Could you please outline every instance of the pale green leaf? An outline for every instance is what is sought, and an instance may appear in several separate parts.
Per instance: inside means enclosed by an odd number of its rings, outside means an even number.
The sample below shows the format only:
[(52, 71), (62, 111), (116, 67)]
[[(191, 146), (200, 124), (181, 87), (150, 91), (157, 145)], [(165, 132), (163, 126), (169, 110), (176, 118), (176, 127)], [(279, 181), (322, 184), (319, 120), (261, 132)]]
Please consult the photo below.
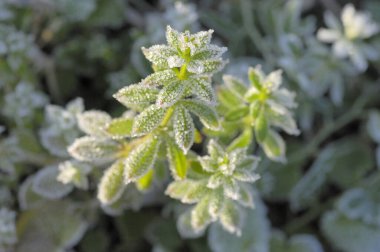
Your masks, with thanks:
[(224, 83), (233, 94), (234, 92), (234, 94), (242, 99), (247, 91), (248, 89), (242, 80), (230, 75), (224, 75), (223, 78)]
[(284, 141), (280, 135), (276, 132), (272, 130), (269, 130), (264, 140), (261, 144), (263, 148), (265, 153), (268, 157), (269, 158), (275, 161), (284, 162), (285, 160), (285, 145)]
[(228, 232), (236, 234), (237, 236), (241, 236), (241, 230), (243, 223), (243, 214), (239, 206), (234, 203), (233, 201), (228, 200), (224, 203), (224, 207), (220, 213), (219, 219), (220, 217), (220, 222), (225, 230), (229, 231)]
[(98, 138), (87, 136), (76, 139), (71, 146), (69, 146), (68, 150), (71, 156), (78, 160), (82, 161), (97, 162), (107, 162), (112, 160), (116, 158), (118, 152), (120, 147), (118, 143), (109, 139)]
[(167, 110), (166, 108), (163, 108), (156, 105), (152, 105), (146, 109), (142, 112), (136, 117), (134, 122), (132, 131), (134, 136), (144, 135), (152, 131), (159, 126), (163, 119)]
[(158, 94), (158, 90), (149, 86), (140, 83), (138, 84), (130, 85), (121, 89), (115, 94), (113, 96), (114, 98), (125, 106), (127, 107), (135, 105), (145, 104), (153, 102), (156, 100)]
[(92, 110), (82, 113), (77, 115), (77, 119), (79, 128), (88, 135), (97, 136), (101, 137), (105, 135), (104, 128), (105, 125), (111, 121), (111, 117), (106, 113), (102, 111)]
[(156, 136), (151, 136), (150, 138), (135, 148), (129, 155), (124, 162), (125, 168), (124, 177), (127, 184), (138, 179), (148, 172), (153, 166), (156, 160), (157, 154), (160, 144), (160, 139)]
[(186, 176), (188, 168), (188, 163), (186, 157), (186, 156), (183, 152), (179, 147), (177, 147), (176, 143), (170, 139), (166, 139), (167, 147), (167, 155), (171, 172), (175, 180), (176, 179), (184, 179)]
[(114, 119), (106, 125), (105, 130), (111, 137), (115, 138), (119, 138), (130, 137), (132, 134), (133, 123), (134, 123), (133, 119), (129, 118), (116, 118), (118, 119)]
[(181, 103), (185, 108), (189, 110), (193, 113), (200, 118), (201, 121), (207, 128), (217, 130), (221, 127), (219, 121), (218, 116), (214, 108), (208, 104), (202, 101), (189, 99), (190, 100), (185, 100), (181, 101)]
[(185, 83), (181, 81), (174, 81), (169, 84), (165, 86), (164, 87), (160, 92), (157, 98), (156, 104), (160, 107), (169, 107), (171, 106), (183, 97), (184, 92), (186, 88), (186, 83)]
[(119, 199), (123, 192), (125, 187), (123, 176), (124, 172), (124, 165), (122, 161), (123, 160), (119, 160), (106, 170), (99, 184), (98, 189), (98, 194), (97, 196), (101, 203), (109, 205), (114, 203), (115, 201)]
[(193, 120), (191, 116), (185, 108), (181, 106), (177, 106), (174, 113), (174, 119), (173, 125), (174, 131), (174, 135), (176, 142), (181, 149), (186, 153), (190, 149), (194, 142), (194, 127)]

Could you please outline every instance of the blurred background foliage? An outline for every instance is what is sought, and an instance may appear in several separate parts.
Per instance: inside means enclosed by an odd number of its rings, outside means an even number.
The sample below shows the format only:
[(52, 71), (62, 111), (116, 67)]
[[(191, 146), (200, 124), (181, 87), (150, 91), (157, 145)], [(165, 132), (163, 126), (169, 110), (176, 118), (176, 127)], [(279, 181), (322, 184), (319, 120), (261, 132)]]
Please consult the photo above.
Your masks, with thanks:
[[(342, 27), (340, 17), (343, 7), (350, 2), (380, 25), (380, 2), (376, 0), (338, 1), (330, 0), (212, 0), (192, 1), (150, 0), (0, 0), (0, 251), (39, 251), (43, 252), (64, 251), (195, 251), (312, 252), (325, 251), (380, 252), (380, 100), (380, 36), (358, 37), (351, 43), (349, 58), (335, 52), (330, 45), (337, 40), (325, 43), (327, 37), (319, 34), (320, 28)], [(276, 163), (264, 157), (258, 169), (261, 178), (255, 185), (255, 208), (247, 213), (242, 235), (237, 237), (226, 232), (215, 223), (202, 238), (182, 239), (176, 227), (176, 218), (184, 207), (163, 195), (164, 188), (157, 187), (144, 193), (133, 187), (124, 194), (121, 200), (108, 207), (100, 206), (96, 198), (97, 184), (103, 172), (102, 167), (94, 167), (71, 161), (66, 149), (77, 137), (83, 135), (78, 126), (78, 115), (89, 109), (103, 110), (118, 117), (124, 109), (111, 97), (118, 89), (140, 80), (151, 72), (151, 67), (141, 52), (141, 47), (165, 42), (165, 29), (168, 24), (179, 31), (215, 29), (214, 43), (228, 47), (229, 63), (223, 71), (245, 80), (248, 67), (260, 64), (268, 72), (279, 68), (283, 69), (284, 85), (297, 93), (298, 106), (295, 115), (302, 134), (297, 137), (284, 136), (287, 144), (287, 163)], [(74, 184), (63, 184), (55, 180), (59, 172), (57, 165), (63, 161), (76, 175)], [(222, 80), (220, 73), (213, 81), (217, 91)], [(367, 21), (359, 29), (368, 28), (371, 24)], [(198, 152), (203, 155), (203, 148), (195, 146)]]

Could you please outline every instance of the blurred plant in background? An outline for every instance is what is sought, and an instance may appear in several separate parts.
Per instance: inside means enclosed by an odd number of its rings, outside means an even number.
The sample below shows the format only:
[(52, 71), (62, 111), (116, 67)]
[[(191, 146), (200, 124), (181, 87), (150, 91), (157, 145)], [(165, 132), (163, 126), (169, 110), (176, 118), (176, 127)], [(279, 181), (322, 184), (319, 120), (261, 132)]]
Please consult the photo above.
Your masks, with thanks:
[(379, 73), (380, 69), (380, 3), (376, 0), (347, 1), (255, 0), (190, 1), (90, 0), (2, 0), (0, 4), (0, 252), (51, 251), (193, 251), (318, 252), (323, 251), (374, 252), (380, 249), (380, 95)]

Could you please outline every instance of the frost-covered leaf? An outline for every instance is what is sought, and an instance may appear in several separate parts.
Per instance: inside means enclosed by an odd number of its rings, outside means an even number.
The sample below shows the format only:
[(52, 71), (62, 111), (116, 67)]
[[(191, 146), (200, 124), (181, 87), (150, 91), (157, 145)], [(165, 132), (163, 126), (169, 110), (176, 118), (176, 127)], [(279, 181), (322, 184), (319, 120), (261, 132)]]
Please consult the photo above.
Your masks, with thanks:
[(238, 96), (238, 97), (243, 98), (248, 89), (245, 85), (244, 82), (230, 75), (224, 75), (223, 78), (224, 83), (228, 88), (231, 92)]
[(130, 85), (121, 89), (115, 94), (114, 93), (113, 97), (125, 106), (128, 107), (130, 106), (144, 104), (154, 102), (156, 99), (159, 91), (158, 90), (154, 88), (140, 83), (141, 84), (138, 84)]
[(285, 160), (285, 145), (284, 141), (280, 135), (276, 132), (272, 130), (269, 130), (263, 142), (261, 143), (265, 153), (269, 158), (275, 161), (284, 162)]
[(220, 221), (224, 229), (231, 233), (233, 233), (237, 235), (237, 236), (241, 236), (241, 227), (243, 224), (243, 212), (241, 211), (239, 206), (232, 201), (228, 200), (224, 203), (224, 205), (220, 214)]
[(203, 197), (202, 198), (191, 211), (191, 225), (195, 232), (200, 232), (206, 228), (214, 219), (209, 210), (210, 202), (210, 197), (211, 196), (207, 195)]
[(215, 94), (213, 89), (211, 85), (211, 80), (208, 78), (198, 78), (193, 80), (190, 84), (193, 93), (199, 98), (207, 102), (214, 103), (215, 101)]
[(168, 58), (176, 54), (172, 47), (164, 45), (154, 45), (154, 46), (147, 48), (142, 47), (142, 51), (146, 59), (153, 63), (155, 65), (156, 65), (160, 68), (168, 68)]
[(124, 180), (126, 184), (131, 183), (129, 182), (135, 181), (142, 176), (152, 168), (156, 160), (157, 154), (160, 144), (161, 140), (156, 136), (152, 136), (146, 140), (135, 148), (124, 161), (125, 168), (124, 173)]
[(88, 135), (97, 136), (101, 137), (105, 135), (104, 130), (104, 126), (111, 121), (111, 117), (106, 113), (102, 111), (92, 110), (82, 113), (77, 115), (78, 125), (80, 129)]
[(237, 236), (226, 231), (218, 224), (212, 224), (208, 237), (208, 243), (212, 251), (219, 252), (244, 251), (267, 252), (269, 251), (270, 224), (266, 216), (266, 208), (259, 198), (255, 194), (254, 201), (255, 209), (245, 209), (246, 213), (241, 231), (241, 236)]
[(204, 102), (196, 100), (184, 100), (180, 102), (184, 107), (193, 113), (200, 118), (201, 121), (207, 128), (217, 130), (221, 127), (219, 121), (218, 116), (214, 108), (208, 104)]
[(169, 69), (170, 70), (165, 70), (156, 72), (151, 74), (145, 78), (142, 82), (147, 85), (152, 86), (161, 86), (165, 84), (170, 83), (175, 80), (176, 80), (177, 76), (175, 72), (173, 70)]
[(16, 252), (29, 251), (65, 251), (70, 249), (76, 245), (82, 238), (87, 229), (88, 224), (78, 210), (78, 209), (68, 202), (64, 201), (56, 201), (41, 205), (39, 207), (22, 213), (19, 221), (24, 224), (18, 227), (19, 241), (16, 247)]
[(113, 203), (120, 198), (125, 188), (124, 177), (124, 165), (123, 160), (117, 160), (112, 166), (107, 169), (102, 177), (98, 187), (98, 194), (97, 196), (101, 203), (109, 205)]
[(159, 126), (163, 119), (167, 110), (166, 108), (163, 108), (156, 105), (152, 105), (146, 109), (136, 117), (134, 122), (133, 129), (132, 131), (135, 136), (147, 134)]
[(181, 99), (184, 93), (186, 86), (184, 82), (180, 81), (175, 81), (163, 87), (158, 95), (156, 103), (159, 107), (169, 107), (171, 106), (179, 100)]
[(186, 156), (183, 151), (183, 150), (179, 148), (175, 142), (170, 139), (166, 139), (167, 149), (167, 155), (171, 172), (174, 179), (184, 179), (186, 176), (188, 168), (188, 164)]
[(165, 192), (165, 194), (166, 194), (175, 199), (179, 199), (183, 203), (190, 204), (195, 203), (202, 199), (208, 192), (209, 190), (207, 189), (205, 181), (197, 181), (191, 180), (187, 180), (175, 181), (171, 183), (170, 183)]
[(196, 231), (192, 228), (191, 223), (191, 211), (184, 212), (186, 213), (181, 214), (177, 221), (177, 227), (178, 231), (183, 238), (197, 238), (203, 235), (205, 230), (202, 230)]
[[(265, 111), (266, 110), (262, 109), (255, 121), (254, 130), (255, 128), (255, 137), (256, 137), (258, 142), (261, 143), (263, 143), (268, 133), (269, 129), (269, 127)], [(279, 156), (278, 155), (276, 151), (272, 151), (272, 154), (273, 152), (275, 156)]]
[(119, 138), (130, 137), (132, 134), (133, 123), (134, 123), (133, 119), (129, 118), (125, 118), (120, 118), (114, 119), (106, 125), (105, 130), (108, 134), (114, 138)]
[(48, 166), (39, 171), (34, 178), (33, 185), (33, 190), (40, 195), (46, 198), (51, 199), (58, 199), (63, 197), (69, 193), (73, 190), (73, 184), (64, 184), (58, 181), (57, 178), (59, 171), (57, 166)]
[(106, 162), (111, 161), (116, 158), (118, 152), (120, 147), (118, 143), (109, 139), (90, 137), (92, 136), (87, 136), (76, 139), (75, 141), (68, 149), (69, 153), (76, 159), (81, 161), (98, 162)]
[(174, 135), (176, 142), (181, 149), (186, 153), (190, 149), (193, 144), (194, 140), (194, 127), (193, 120), (191, 116), (187, 110), (183, 107), (181, 106), (177, 106), (174, 113), (173, 124), (174, 131)]
[(330, 211), (324, 214), (321, 222), (322, 230), (326, 238), (338, 249), (349, 252), (355, 252), (359, 251), (366, 252), (376, 252), (380, 246), (380, 230), (378, 226), (373, 225), (369, 225), (357, 220), (351, 220), (335, 211)]

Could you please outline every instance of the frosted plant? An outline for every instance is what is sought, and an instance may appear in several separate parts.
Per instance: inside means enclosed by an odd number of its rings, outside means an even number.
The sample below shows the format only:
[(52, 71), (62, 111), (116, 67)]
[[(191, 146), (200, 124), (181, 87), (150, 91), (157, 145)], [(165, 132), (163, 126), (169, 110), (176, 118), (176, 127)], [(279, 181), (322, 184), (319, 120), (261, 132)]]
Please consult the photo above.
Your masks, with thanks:
[(189, 167), (186, 156), (199, 133), (194, 124), (191, 114), (197, 115), (206, 128), (217, 130), (220, 126), (215, 107), (215, 95), (211, 85), (211, 78), (213, 74), (221, 69), (226, 62), (220, 57), (226, 49), (210, 44), (212, 31), (202, 32), (191, 34), (187, 31), (183, 33), (174, 30), (168, 25), (166, 35), (168, 45), (158, 45), (142, 49), (147, 59), (152, 62), (155, 72), (144, 79), (140, 83), (127, 86), (119, 90), (114, 96), (119, 102), (131, 109), (118, 118), (113, 119), (105, 113), (100, 111), (88, 111), (78, 117), (79, 127), (88, 135), (76, 140), (69, 148), (70, 154), (76, 159), (81, 161), (103, 163), (112, 163), (105, 172), (99, 184), (98, 197), (102, 204), (106, 206), (112, 205), (121, 198), (126, 189), (126, 184), (135, 183), (138, 189), (144, 191), (150, 188), (155, 178), (160, 177), (158, 168), (153, 169), (158, 163), (159, 159), (167, 157), (172, 176), (176, 180), (185, 178)]
[(318, 39), (324, 42), (333, 43), (333, 52), (336, 57), (341, 58), (346, 58), (348, 57), (359, 71), (364, 71), (367, 69), (368, 65), (367, 59), (374, 59), (379, 56), (375, 49), (364, 40), (371, 38), (380, 31), (378, 25), (371, 20), (369, 14), (356, 11), (355, 7), (351, 4), (347, 4), (343, 9), (341, 15), (342, 26), (331, 13), (326, 13), (325, 18), (325, 22), (329, 27), (328, 29), (324, 28), (319, 29), (317, 35)]
[(297, 105), (294, 100), (296, 95), (285, 88), (280, 88), (282, 79), (282, 70), (275, 71), (266, 76), (261, 69), (261, 65), (254, 68), (250, 68), (248, 74), (250, 82), (250, 87), (246, 86), (243, 81), (232, 76), (226, 75), (223, 78), (226, 86), (222, 88), (219, 93), (219, 98), (221, 102), (221, 110), (225, 118), (224, 117), (226, 128), (230, 122), (236, 127), (242, 129), (242, 134), (231, 145), (231, 149), (234, 146), (245, 146), (250, 144), (252, 140), (252, 127), (253, 127), (257, 142), (262, 146), (265, 153), (270, 159), (277, 161), (285, 161), (285, 143), (282, 137), (271, 127), (277, 127), (292, 135), (298, 135), (299, 131), (294, 120), (291, 112)]
[(196, 177), (172, 182), (167, 188), (166, 193), (173, 198), (179, 199), (183, 204), (196, 204), (190, 211), (183, 214), (179, 220), (179, 230), (191, 229), (194, 233), (201, 233), (212, 222), (219, 221), (226, 230), (232, 233), (241, 234), (241, 228), (243, 224), (243, 212), (240, 206), (247, 207), (253, 207), (253, 194), (252, 190), (247, 183), (252, 183), (260, 177), (254, 173), (259, 160), (256, 156), (250, 156), (246, 154), (246, 149), (237, 149), (228, 153), (216, 142), (211, 140), (208, 146), (209, 156), (200, 157), (199, 161), (202, 167), (202, 172)]
[(11, 248), (9, 247), (13, 245), (17, 242), (16, 227), (15, 223), (16, 213), (6, 208), (1, 208), (0, 211), (0, 251), (8, 251), (6, 250)]
[(78, 127), (77, 116), (84, 111), (84, 107), (82, 98), (77, 98), (68, 103), (65, 108), (55, 105), (50, 105), (46, 106), (45, 111), (45, 126), (41, 128), (39, 133), (42, 145), (52, 154), (59, 157), (67, 157), (69, 156), (65, 148), (74, 141), (80, 134)]
[(40, 109), (48, 102), (48, 98), (44, 94), (34, 88), (32, 84), (24, 82), (20, 82), (16, 87), (14, 91), (10, 93), (5, 96), (5, 103), (2, 109), (3, 114), (9, 117), (14, 119), (18, 124), (23, 124), (29, 119), (31, 119), (38, 109)]

